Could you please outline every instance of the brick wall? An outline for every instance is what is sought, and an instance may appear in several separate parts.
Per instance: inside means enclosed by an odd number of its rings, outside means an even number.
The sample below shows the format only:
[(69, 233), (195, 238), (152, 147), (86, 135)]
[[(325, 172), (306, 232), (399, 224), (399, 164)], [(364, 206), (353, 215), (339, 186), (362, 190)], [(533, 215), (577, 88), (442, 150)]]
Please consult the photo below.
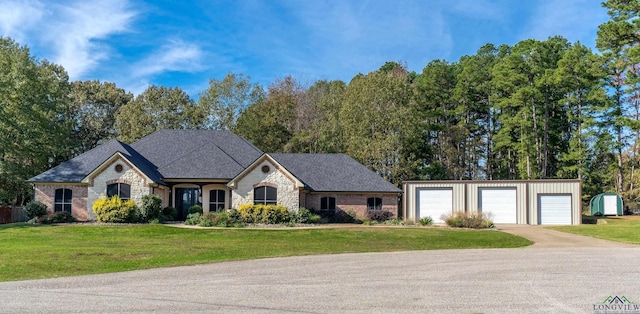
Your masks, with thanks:
[(88, 192), (87, 185), (81, 184), (35, 184), (35, 200), (43, 203), (47, 206), (47, 210), (50, 214), (54, 212), (54, 207), (55, 189), (70, 189), (72, 192), (72, 204), (71, 212), (72, 216), (81, 221), (85, 221), (88, 220), (87, 202), (88, 198), (87, 199)]
[(396, 218), (398, 213), (398, 195), (395, 193), (390, 194), (374, 193), (368, 194), (346, 193), (306, 193), (304, 203), (306, 208), (317, 210), (320, 210), (321, 202), (321, 197), (332, 197), (336, 198), (336, 208), (345, 212), (354, 211), (358, 218), (367, 218), (367, 199), (371, 197), (377, 197), (382, 199), (382, 210), (388, 211), (392, 213), (394, 218)]

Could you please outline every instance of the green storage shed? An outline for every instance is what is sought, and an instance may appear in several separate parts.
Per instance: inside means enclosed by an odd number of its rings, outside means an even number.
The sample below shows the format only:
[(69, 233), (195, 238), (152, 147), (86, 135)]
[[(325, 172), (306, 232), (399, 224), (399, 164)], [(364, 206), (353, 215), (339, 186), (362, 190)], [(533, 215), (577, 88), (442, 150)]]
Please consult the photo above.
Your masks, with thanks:
[(591, 215), (623, 215), (623, 202), (620, 196), (616, 194), (612, 193), (603, 193), (595, 196), (591, 199), (590, 204), (590, 209)]

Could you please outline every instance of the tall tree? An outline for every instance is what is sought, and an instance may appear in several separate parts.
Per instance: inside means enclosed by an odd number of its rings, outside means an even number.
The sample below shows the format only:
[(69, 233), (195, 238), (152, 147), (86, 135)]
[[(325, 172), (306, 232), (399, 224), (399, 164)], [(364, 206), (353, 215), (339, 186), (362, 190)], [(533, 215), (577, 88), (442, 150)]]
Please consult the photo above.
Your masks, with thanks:
[(569, 129), (567, 133), (568, 150), (560, 156), (561, 165), (558, 170), (558, 176), (562, 178), (574, 178), (583, 179), (588, 171), (588, 159), (591, 155), (592, 148), (590, 144), (595, 133), (595, 124), (599, 111), (606, 98), (605, 90), (601, 84), (604, 74), (600, 67), (602, 63), (599, 57), (588, 48), (580, 43), (574, 43), (565, 53), (562, 59), (558, 61), (558, 67), (554, 74), (554, 78), (558, 87), (564, 89), (564, 97), (561, 101), (562, 105), (566, 107)]
[(421, 74), (415, 79), (415, 100), (420, 109), (421, 131), (428, 144), (422, 147), (426, 150), (432, 150), (428, 152), (424, 151), (423, 154), (431, 155), (431, 159), (427, 161), (426, 170), (427, 179), (463, 179), (465, 167), (461, 164), (462, 150), (460, 139), (466, 137), (466, 130), (462, 127), (458, 127), (458, 118), (456, 114), (456, 104), (453, 98), (459, 68), (457, 64), (451, 64), (443, 60), (435, 60), (428, 63)]
[(624, 150), (627, 144), (627, 139), (624, 131), (630, 126), (638, 130), (638, 122), (631, 122), (628, 118), (630, 103), (634, 102), (633, 74), (637, 72), (637, 66), (640, 61), (640, 0), (609, 0), (601, 3), (607, 9), (610, 20), (599, 26), (596, 43), (597, 48), (602, 52), (606, 60), (605, 66), (609, 74), (608, 86), (612, 89), (610, 112), (614, 117), (611, 127), (616, 135), (616, 151), (618, 167), (616, 184), (618, 192), (624, 192), (625, 186), (623, 158)]
[(91, 149), (104, 142), (108, 141), (117, 137), (115, 126), (116, 116), (122, 106), (128, 103), (133, 99), (133, 95), (116, 86), (115, 83), (95, 81), (77, 81), (71, 83), (70, 103), (72, 111), (72, 119), (74, 123), (74, 131), (72, 137), (76, 145), (75, 154), (81, 153)]
[(304, 98), (305, 90), (296, 80), (289, 76), (282, 79), (278, 80), (269, 86), (266, 98), (247, 108), (240, 116), (233, 132), (245, 138), (265, 152), (283, 152), (287, 151), (286, 146), (294, 135), (296, 126), (297, 108), (301, 107), (299, 104)]
[(204, 116), (201, 128), (209, 129), (232, 130), (235, 126), (238, 118), (249, 106), (262, 100), (266, 96), (260, 84), (250, 82), (250, 77), (240, 74), (228, 73), (222, 80), (210, 79), (208, 88), (199, 94), (198, 106)]
[(416, 177), (424, 161), (416, 159), (407, 148), (415, 148), (414, 141), (419, 140), (418, 131), (419, 118), (417, 108), (413, 102), (413, 90), (408, 80), (408, 72), (399, 65), (400, 68), (393, 71), (376, 71), (363, 76), (356, 76), (349, 84), (345, 93), (344, 104), (340, 113), (344, 133), (345, 149), (346, 153), (350, 155), (391, 182), (398, 185), (404, 180)]
[(158, 130), (165, 129), (193, 129), (197, 127), (201, 121), (201, 116), (199, 116), (195, 102), (181, 89), (177, 87), (173, 88), (152, 85), (134, 99), (122, 107), (116, 117), (116, 128), (119, 135), (119, 139), (125, 142), (130, 143), (135, 141)]
[(342, 101), (346, 88), (346, 84), (341, 81), (317, 81), (306, 91), (302, 101), (296, 103), (296, 123), (295, 132), (285, 147), (285, 151), (304, 153), (336, 153), (344, 151), (342, 128), (340, 122), (340, 112), (342, 105)]
[(68, 136), (71, 131), (68, 118), (70, 110), (67, 106), (69, 90), (68, 75), (62, 67), (45, 61), (39, 61), (32, 57), (27, 47), (21, 46), (9, 38), (0, 37), (0, 203), (20, 204), (29, 198), (32, 190), (25, 180), (68, 158), (69, 143)]

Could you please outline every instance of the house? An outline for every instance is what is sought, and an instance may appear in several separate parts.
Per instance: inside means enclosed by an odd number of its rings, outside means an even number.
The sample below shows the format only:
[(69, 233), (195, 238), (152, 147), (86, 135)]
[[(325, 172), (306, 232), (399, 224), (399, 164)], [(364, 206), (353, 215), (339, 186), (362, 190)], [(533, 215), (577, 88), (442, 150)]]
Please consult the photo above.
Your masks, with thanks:
[(124, 199), (132, 199), (140, 206), (143, 195), (154, 194), (161, 198), (163, 206), (171, 206), (177, 209), (181, 220), (185, 218), (189, 207), (200, 204), (205, 212), (234, 208), (246, 203), (267, 204), (280, 204), (295, 212), (300, 207), (330, 211), (353, 211), (360, 217), (366, 216), (367, 211), (386, 210), (397, 216), (399, 189), (347, 155), (341, 154), (266, 154), (244, 139), (228, 131), (200, 130), (160, 130), (129, 145), (114, 139), (30, 179), (34, 186), (36, 200), (46, 204), (50, 212), (67, 211), (79, 220), (95, 220), (92, 205), (99, 198), (117, 195)]
[(452, 214), (458, 211), (477, 214), (481, 213), (490, 214), (494, 223), (501, 224), (560, 225), (576, 225), (581, 223), (582, 199), (581, 180), (577, 179), (558, 180), (505, 180), (411, 181), (403, 182), (403, 216), (405, 220), (415, 221), (428, 216), (432, 218), (435, 223), (443, 223), (442, 216)]

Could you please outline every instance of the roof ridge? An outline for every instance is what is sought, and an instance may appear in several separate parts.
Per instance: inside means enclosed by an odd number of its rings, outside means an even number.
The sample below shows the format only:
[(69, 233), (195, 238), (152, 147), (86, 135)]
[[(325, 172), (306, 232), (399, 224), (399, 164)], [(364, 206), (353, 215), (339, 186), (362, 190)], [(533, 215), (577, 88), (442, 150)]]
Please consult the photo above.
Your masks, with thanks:
[[(206, 140), (211, 144), (216, 147), (232, 160), (239, 166), (242, 168), (247, 168), (239, 162), (232, 156), (223, 149), (212, 140), (211, 138), (207, 137), (206, 136)], [(235, 136), (238, 136), (227, 130), (215, 130), (218, 131), (222, 131), (226, 133), (228, 133)]]

